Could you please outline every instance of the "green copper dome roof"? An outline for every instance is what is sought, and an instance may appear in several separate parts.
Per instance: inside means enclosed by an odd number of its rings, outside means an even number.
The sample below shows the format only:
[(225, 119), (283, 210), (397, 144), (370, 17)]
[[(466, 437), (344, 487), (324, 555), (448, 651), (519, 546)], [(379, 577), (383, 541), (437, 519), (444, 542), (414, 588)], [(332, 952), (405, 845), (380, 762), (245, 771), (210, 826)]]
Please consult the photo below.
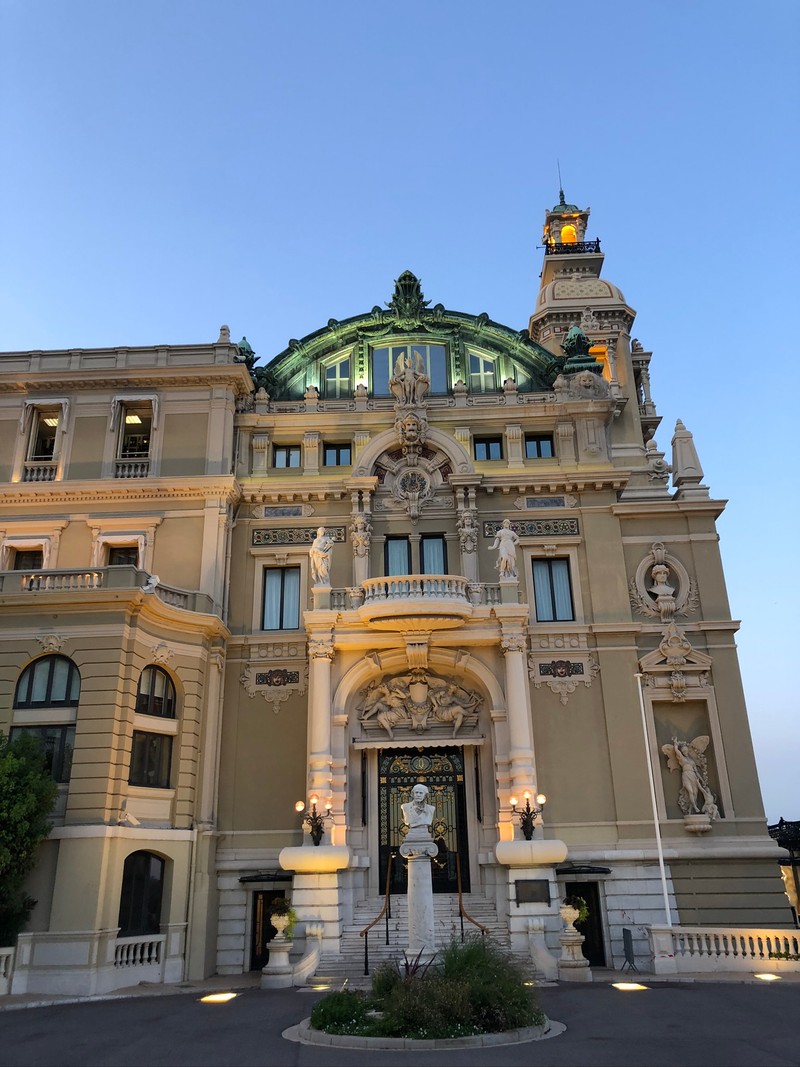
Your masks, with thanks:
[(563, 189), (559, 190), (560, 196), (559, 203), (553, 207), (551, 213), (561, 214), (568, 213), (584, 213), (584, 209), (580, 208), (576, 205), (565, 202)]

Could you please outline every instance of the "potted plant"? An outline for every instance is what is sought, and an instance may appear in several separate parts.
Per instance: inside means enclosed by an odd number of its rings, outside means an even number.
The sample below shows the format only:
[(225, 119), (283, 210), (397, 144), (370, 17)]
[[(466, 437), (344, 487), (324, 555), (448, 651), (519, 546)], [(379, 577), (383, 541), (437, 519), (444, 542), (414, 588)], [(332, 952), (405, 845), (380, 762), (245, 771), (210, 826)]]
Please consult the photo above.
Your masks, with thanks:
[(298, 918), (296, 912), (285, 897), (277, 897), (267, 906), (267, 913), (273, 926), (277, 930), (276, 940), (291, 940)]
[(566, 898), (560, 907), (560, 914), (566, 925), (574, 927), (574, 923), (583, 923), (588, 916), (588, 906), (584, 898), (577, 896), (572, 896)]

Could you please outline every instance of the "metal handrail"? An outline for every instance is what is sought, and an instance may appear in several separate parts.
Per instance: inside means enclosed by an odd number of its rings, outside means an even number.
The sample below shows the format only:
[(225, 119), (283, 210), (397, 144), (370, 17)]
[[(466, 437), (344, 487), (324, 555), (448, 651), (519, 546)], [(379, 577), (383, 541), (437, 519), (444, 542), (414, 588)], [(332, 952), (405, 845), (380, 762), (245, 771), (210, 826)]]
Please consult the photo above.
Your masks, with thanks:
[(391, 870), (393, 861), (396, 853), (390, 852), (387, 864), (385, 890), (383, 907), (377, 917), (360, 932), (359, 936), (365, 938), (364, 961), (364, 976), (369, 975), (368, 935), (370, 930), (385, 916), (385, 943), (389, 946), (389, 921), (391, 917)]
[(461, 940), (464, 941), (464, 918), (480, 929), (482, 936), (487, 936), (491, 933), (488, 928), (480, 923), (467, 912), (463, 905), (462, 882), (461, 873), (460, 856), (456, 851), (455, 855), (456, 863), (457, 885), (459, 913), (461, 932)]

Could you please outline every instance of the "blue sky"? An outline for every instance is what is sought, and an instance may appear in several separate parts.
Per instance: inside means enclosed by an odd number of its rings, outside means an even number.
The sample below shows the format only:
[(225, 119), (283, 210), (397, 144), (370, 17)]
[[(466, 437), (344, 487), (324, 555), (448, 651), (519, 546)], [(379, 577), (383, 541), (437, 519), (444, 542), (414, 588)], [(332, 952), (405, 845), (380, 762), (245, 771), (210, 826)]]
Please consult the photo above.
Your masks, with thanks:
[(266, 361), (295, 337), (388, 300), (396, 276), (410, 267), (431, 300), (523, 329), (532, 310), (541, 264), (540, 235), (544, 209), (558, 200), (558, 160), (567, 199), (592, 208), (589, 237), (602, 237), (606, 276), (620, 286), (638, 315), (633, 333), (652, 351), (653, 396), (664, 423), (655, 438), (667, 452), (677, 417), (692, 431), (713, 496), (730, 501), (719, 525), (733, 616), (743, 620), (738, 643), (768, 820), (800, 818), (796, 773), (800, 753), (792, 575), (798, 512), (793, 356), (787, 340), (796, 330), (799, 6), (794, 0), (575, 2), (434, 3), (158, 0), (0, 0), (3, 253), (0, 259), (0, 350), (211, 341), (225, 322)]

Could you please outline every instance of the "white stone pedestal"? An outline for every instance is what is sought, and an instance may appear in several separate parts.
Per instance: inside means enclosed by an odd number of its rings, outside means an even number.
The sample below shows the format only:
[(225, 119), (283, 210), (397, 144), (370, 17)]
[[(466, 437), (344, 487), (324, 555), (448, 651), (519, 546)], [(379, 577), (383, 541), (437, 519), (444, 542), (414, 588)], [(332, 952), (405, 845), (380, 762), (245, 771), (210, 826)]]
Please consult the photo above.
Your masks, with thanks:
[(571, 924), (567, 923), (559, 938), (562, 949), (561, 956), (558, 962), (558, 976), (561, 981), (591, 982), (593, 978), (588, 959), (583, 956), (581, 947), (585, 939)]
[(293, 942), (282, 938), (275, 938), (269, 944), (269, 950), (270, 956), (269, 961), (262, 970), (260, 985), (261, 989), (268, 989), (287, 988), (292, 986), (293, 979), (292, 972), (292, 966), (289, 961), (289, 954), (293, 946)]
[(401, 855), (408, 860), (408, 879), (407, 902), (408, 911), (409, 955), (417, 956), (421, 952), (433, 952), (435, 947), (434, 934), (434, 916), (432, 890), (431, 858), (437, 855), (437, 847), (431, 838), (429, 830), (425, 827), (417, 827), (409, 830), (400, 850)]

